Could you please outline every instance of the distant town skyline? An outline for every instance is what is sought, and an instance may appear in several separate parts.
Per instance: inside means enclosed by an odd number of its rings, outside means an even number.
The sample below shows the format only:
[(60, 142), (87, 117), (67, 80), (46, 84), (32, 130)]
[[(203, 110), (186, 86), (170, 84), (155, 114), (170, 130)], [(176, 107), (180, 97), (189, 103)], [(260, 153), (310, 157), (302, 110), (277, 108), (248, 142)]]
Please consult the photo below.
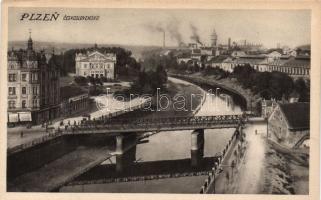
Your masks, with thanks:
[[(218, 38), (218, 44), (227, 44), (228, 38), (234, 41), (239, 42), (245, 40), (249, 43), (262, 43), (264, 47), (270, 48), (277, 47), (278, 43), (282, 46), (286, 45), (293, 48), (297, 46), (311, 43), (310, 38), (311, 32), (310, 11), (306, 10), (204, 10), (152, 9), (83, 9), (79, 8), (65, 9), (52, 9), (44, 8), (40, 10), (31, 8), (10, 8), (9, 15), (9, 29), (8, 36), (9, 41), (25, 41), (29, 36), (29, 29), (31, 29), (34, 41), (44, 42), (113, 44), (128, 45), (163, 46), (163, 33), (165, 30), (166, 40), (166, 46), (176, 46), (180, 43), (186, 43), (195, 42), (196, 37), (204, 44), (210, 45), (210, 36), (215, 28)], [(56, 21), (38, 21), (20, 20), (23, 13), (38, 13), (42, 11), (45, 13), (52, 13), (56, 12), (60, 14), (60, 18)], [(62, 20), (64, 15), (73, 16), (99, 16), (99, 20), (95, 21), (66, 21)]]

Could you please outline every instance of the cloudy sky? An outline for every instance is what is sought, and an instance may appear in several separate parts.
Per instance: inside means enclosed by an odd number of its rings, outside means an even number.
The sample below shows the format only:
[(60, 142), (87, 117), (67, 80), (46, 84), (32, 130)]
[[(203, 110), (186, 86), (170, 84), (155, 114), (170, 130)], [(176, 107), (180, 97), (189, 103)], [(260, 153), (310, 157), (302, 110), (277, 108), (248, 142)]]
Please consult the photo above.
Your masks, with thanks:
[[(304, 44), (310, 44), (310, 12), (306, 10), (201, 10), (197, 10), (137, 9), (53, 9), (39, 8), (35, 9), (29, 8), (10, 8), (9, 13), (9, 41), (16, 41), (27, 40), (30, 28), (32, 31), (32, 38), (36, 41), (47, 41), (73, 43), (121, 44), (130, 45), (162, 45), (163, 36), (161, 31), (165, 29), (166, 37), (166, 45), (171, 46), (177, 45), (180, 41), (186, 43), (191, 42), (191, 36), (196, 33), (204, 44), (210, 43), (210, 36), (214, 28), (218, 36), (218, 43), (225, 44), (230, 36), (234, 42), (246, 39), (248, 42), (261, 43), (266, 47), (276, 47), (277, 43), (293, 47)], [(20, 20), (23, 13), (53, 13), (57, 11), (60, 15), (58, 21), (38, 21)], [(99, 21), (65, 21), (61, 18), (65, 15), (71, 16), (88, 15), (100, 16)]]

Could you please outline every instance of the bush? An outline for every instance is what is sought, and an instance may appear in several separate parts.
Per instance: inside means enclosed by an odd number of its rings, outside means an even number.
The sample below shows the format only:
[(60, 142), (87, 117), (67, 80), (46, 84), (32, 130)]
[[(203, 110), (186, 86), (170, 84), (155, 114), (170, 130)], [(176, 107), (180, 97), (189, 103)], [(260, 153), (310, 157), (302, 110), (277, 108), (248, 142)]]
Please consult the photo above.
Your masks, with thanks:
[(86, 78), (82, 76), (75, 76), (74, 78), (74, 82), (79, 85), (84, 86), (88, 84), (88, 82), (87, 78)]

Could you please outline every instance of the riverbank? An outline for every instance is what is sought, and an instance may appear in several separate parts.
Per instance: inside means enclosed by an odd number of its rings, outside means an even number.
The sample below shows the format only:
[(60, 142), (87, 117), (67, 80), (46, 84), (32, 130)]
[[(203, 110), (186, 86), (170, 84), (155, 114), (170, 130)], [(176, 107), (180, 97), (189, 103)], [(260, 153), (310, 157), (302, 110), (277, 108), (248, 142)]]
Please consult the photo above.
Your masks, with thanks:
[(198, 85), (202, 85), (206, 84), (215, 88), (218, 87), (223, 89), (231, 94), (237, 95), (240, 99), (241, 101), (240, 103), (242, 108), (245, 110), (255, 111), (258, 112), (255, 108), (257, 107), (257, 102), (261, 99), (260, 96), (256, 95), (253, 94), (250, 89), (245, 89), (238, 83), (236, 79), (229, 78), (221, 79), (218, 80), (216, 76), (212, 75), (204, 75), (200, 73), (197, 73), (186, 75), (171, 73), (168, 75), (192, 82)]
[[(172, 116), (179, 117), (194, 116), (200, 108), (201, 105), (204, 101), (206, 97), (204, 90), (198, 86), (180, 79), (169, 77), (168, 80), (167, 87), (166, 91), (160, 91), (160, 96), (159, 97), (160, 101), (155, 103), (155, 100), (153, 103), (154, 105), (152, 107), (153, 111), (141, 109), (126, 113), (116, 117), (115, 119), (138, 118), (144, 119), (149, 118), (159, 118), (174, 117)], [(179, 96), (184, 97), (184, 99), (175, 99)], [(161, 95), (167, 95), (162, 99), (160, 99)], [(185, 102), (183, 103), (177, 103), (182, 100)], [(158, 103), (158, 111), (157, 108), (156, 103)], [(170, 100), (167, 102), (167, 98)], [(181, 108), (183, 109), (176, 109)]]

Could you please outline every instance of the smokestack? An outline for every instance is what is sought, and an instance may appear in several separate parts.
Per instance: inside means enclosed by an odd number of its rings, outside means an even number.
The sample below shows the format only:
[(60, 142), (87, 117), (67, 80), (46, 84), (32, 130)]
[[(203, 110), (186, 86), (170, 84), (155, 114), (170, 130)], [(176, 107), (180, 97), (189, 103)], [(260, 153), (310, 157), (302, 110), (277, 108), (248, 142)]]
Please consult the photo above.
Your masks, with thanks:
[(232, 48), (231, 47), (231, 38), (228, 38), (228, 49)]
[(163, 48), (165, 48), (165, 44), (166, 38), (165, 31), (163, 31)]

